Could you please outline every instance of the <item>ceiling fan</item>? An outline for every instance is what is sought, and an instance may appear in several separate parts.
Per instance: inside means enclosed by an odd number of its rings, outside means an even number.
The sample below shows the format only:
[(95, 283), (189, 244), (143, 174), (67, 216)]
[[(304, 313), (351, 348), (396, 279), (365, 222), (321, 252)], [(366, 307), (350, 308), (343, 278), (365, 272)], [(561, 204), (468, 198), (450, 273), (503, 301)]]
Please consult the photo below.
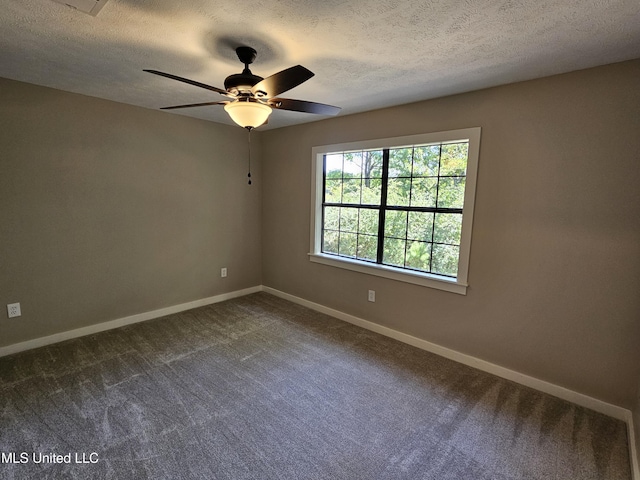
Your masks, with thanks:
[(219, 88), (192, 80), (156, 70), (143, 70), (150, 73), (182, 82), (212, 91), (231, 98), (227, 101), (217, 102), (209, 102), (163, 107), (164, 110), (215, 105), (222, 105), (235, 123), (250, 130), (264, 124), (267, 120), (273, 109), (285, 110), (325, 115), (337, 115), (341, 108), (333, 106), (314, 102), (276, 97), (310, 79), (315, 74), (299, 64), (264, 78), (253, 74), (249, 68), (257, 56), (256, 50), (246, 46), (236, 47), (236, 54), (245, 67), (242, 73), (229, 75), (224, 82), (225, 89)]

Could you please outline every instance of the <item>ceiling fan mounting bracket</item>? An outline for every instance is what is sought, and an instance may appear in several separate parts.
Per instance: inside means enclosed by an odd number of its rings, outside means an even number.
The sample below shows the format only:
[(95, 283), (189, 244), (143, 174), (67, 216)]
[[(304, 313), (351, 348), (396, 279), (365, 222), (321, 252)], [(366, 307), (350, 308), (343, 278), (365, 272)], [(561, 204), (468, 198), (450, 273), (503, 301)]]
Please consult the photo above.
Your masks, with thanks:
[(247, 69), (249, 67), (247, 66), (255, 61), (257, 55), (257, 51), (251, 47), (245, 46), (241, 46), (236, 48), (236, 53), (240, 61), (244, 64)]

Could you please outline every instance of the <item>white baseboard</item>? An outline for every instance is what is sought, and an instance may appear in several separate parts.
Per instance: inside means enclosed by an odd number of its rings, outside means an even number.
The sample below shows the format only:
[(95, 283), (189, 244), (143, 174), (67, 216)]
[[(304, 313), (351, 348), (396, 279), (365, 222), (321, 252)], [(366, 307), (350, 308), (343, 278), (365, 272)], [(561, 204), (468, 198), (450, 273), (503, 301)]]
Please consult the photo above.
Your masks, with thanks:
[(216, 303), (262, 291), (358, 326), (477, 369), (538, 390), (623, 421), (627, 424), (632, 474), (634, 480), (640, 480), (640, 470), (637, 457), (636, 440), (631, 410), (626, 409), (565, 388), (474, 357), (374, 323), (266, 286), (262, 285), (206, 298), (174, 306), (134, 315), (19, 343), (0, 347), (0, 357), (120, 327), (153, 319), (207, 305)]
[(267, 286), (262, 286), (263, 291), (333, 317), (386, 336), (457, 362), (554, 396), (578, 405), (626, 422), (627, 426), (632, 473), (634, 480), (640, 480), (640, 473), (635, 442), (634, 428), (631, 411), (624, 408), (568, 389), (477, 358), (398, 331), (328, 307), (286, 293)]
[(207, 305), (216, 303), (258, 292), (262, 290), (262, 285), (231, 292), (177, 305), (101, 323), (42, 337), (11, 345), (0, 347), (0, 357), (72, 339), (120, 327), (153, 319)]
[(628, 436), (630, 453), (632, 474), (632, 478), (635, 480), (640, 480), (640, 466), (638, 456), (638, 452), (637, 443), (640, 439), (636, 437), (633, 419), (633, 415), (631, 411), (628, 411), (627, 418), (626, 417), (628, 432)]

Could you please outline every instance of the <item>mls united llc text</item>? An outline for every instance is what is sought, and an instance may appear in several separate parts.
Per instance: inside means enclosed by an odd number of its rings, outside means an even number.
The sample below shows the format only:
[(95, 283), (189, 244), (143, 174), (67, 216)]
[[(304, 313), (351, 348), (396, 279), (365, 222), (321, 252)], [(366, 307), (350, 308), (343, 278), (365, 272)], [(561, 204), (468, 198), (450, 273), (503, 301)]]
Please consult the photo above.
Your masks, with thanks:
[(61, 454), (57, 453), (25, 452), (0, 452), (0, 463), (5, 464), (25, 464), (29, 463), (42, 464), (94, 464), (99, 462), (99, 456), (97, 452), (88, 453), (80, 452)]

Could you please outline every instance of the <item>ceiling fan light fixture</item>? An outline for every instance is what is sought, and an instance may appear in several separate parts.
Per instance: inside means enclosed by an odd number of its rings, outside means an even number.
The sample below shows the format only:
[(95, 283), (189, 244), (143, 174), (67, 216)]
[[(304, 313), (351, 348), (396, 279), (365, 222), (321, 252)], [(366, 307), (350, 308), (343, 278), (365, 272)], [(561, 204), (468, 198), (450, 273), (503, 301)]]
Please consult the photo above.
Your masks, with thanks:
[(224, 108), (234, 122), (244, 128), (256, 128), (263, 124), (268, 118), (272, 111), (272, 109), (267, 105), (253, 101), (238, 101), (227, 103)]
[(234, 122), (240, 126), (250, 130), (265, 124), (273, 109), (324, 115), (336, 115), (341, 111), (339, 107), (312, 102), (277, 97), (282, 93), (292, 89), (308, 80), (315, 74), (299, 64), (278, 72), (266, 78), (255, 75), (250, 71), (249, 66), (256, 58), (256, 50), (250, 47), (243, 46), (236, 49), (238, 57), (245, 67), (242, 73), (229, 75), (224, 81), (225, 89), (220, 88), (157, 70), (145, 69), (143, 71), (212, 91), (232, 99), (231, 101), (217, 102), (203, 102), (192, 104), (160, 107), (165, 110), (225, 104), (224, 108)]

